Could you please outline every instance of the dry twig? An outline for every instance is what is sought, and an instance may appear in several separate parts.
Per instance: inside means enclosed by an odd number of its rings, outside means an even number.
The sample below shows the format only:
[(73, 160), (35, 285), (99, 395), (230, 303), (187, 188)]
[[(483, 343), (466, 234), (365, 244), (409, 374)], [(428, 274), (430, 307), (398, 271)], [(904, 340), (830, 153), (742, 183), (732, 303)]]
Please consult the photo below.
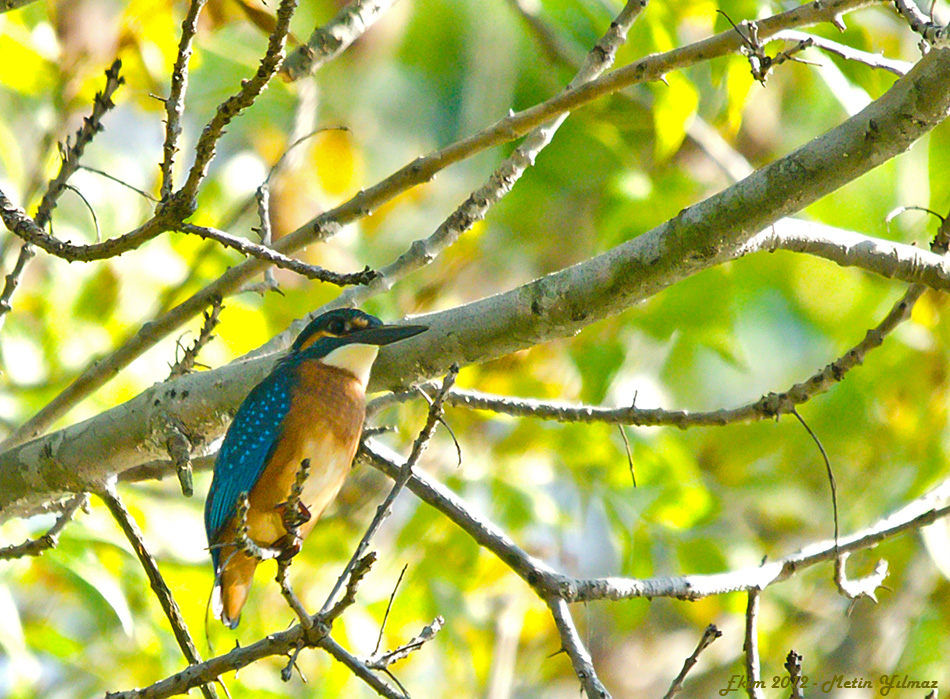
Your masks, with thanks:
[[(148, 549), (141, 531), (121, 500), (113, 482), (109, 482), (98, 495), (106, 505), (127, 538), (144, 569), (152, 589), (159, 601), (170, 623), (176, 639), (187, 661), (193, 666), (203, 662), (192, 639), (183, 616), (160, 572), (154, 558)], [(216, 699), (217, 694), (211, 682), (201, 683), (201, 690), (206, 699)]]
[(65, 502), (54, 524), (46, 533), (39, 537), (25, 541), (20, 544), (0, 548), (0, 560), (9, 560), (29, 556), (37, 556), (57, 545), (60, 533), (71, 520), (77, 510), (85, 507), (88, 501), (88, 495), (84, 493), (77, 493)]
[(664, 699), (672, 699), (682, 688), (684, 682), (687, 675), (697, 663), (700, 654), (710, 645), (716, 640), (722, 636), (722, 632), (713, 624), (709, 624), (706, 628), (696, 648), (691, 655), (687, 658), (681, 671), (673, 681), (668, 691), (664, 696)]

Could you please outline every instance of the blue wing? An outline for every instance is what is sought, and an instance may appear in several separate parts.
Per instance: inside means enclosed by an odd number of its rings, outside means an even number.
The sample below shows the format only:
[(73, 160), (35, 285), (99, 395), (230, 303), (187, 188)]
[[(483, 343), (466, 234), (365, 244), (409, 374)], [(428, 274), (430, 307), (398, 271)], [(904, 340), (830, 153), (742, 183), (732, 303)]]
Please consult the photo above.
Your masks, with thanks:
[[(220, 530), (234, 514), (239, 496), (242, 492), (249, 493), (263, 472), (282, 429), (282, 424), (291, 404), (291, 389), (294, 372), (284, 365), (279, 367), (251, 391), (239, 408), (228, 430), (215, 463), (213, 479), (205, 505), (205, 523), (209, 544), (215, 540)], [(211, 548), (215, 571), (218, 567), (219, 549)]]

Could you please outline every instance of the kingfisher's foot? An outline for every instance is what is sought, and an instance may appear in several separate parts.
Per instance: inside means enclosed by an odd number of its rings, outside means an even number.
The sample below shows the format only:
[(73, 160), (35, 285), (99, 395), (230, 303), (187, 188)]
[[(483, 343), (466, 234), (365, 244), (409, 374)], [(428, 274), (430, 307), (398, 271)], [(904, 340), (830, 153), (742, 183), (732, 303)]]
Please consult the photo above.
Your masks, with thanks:
[(311, 514), (308, 508), (297, 499), (294, 503), (286, 502), (278, 505), (284, 527), (288, 531), (295, 530), (307, 522), (311, 519)]

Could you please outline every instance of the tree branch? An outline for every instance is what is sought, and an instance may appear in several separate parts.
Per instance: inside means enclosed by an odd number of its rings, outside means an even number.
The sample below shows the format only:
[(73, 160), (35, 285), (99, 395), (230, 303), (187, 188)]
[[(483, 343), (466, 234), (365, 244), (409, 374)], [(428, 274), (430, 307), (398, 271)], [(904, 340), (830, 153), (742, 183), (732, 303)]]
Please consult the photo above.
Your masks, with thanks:
[(70, 498), (63, 506), (57, 520), (47, 532), (38, 538), (28, 540), (16, 545), (12, 545), (0, 548), (0, 560), (10, 560), (30, 556), (39, 556), (45, 551), (56, 546), (61, 532), (72, 519), (77, 510), (84, 507), (88, 501), (88, 496), (84, 493), (79, 493)]
[(188, 84), (188, 66), (192, 53), (193, 40), (197, 32), (198, 17), (207, 0), (190, 0), (188, 12), (182, 22), (177, 57), (172, 71), (169, 95), (165, 100), (166, 116), (166, 134), (163, 149), (163, 160), (161, 164), (161, 200), (165, 200), (171, 195), (173, 187), (173, 174), (174, 158), (178, 150), (178, 143), (181, 133), (181, 119), (184, 112), (184, 100)]
[[(140, 529), (120, 499), (114, 483), (109, 481), (98, 494), (110, 511), (129, 541), (149, 580), (151, 587), (168, 619), (176, 639), (185, 657), (192, 666), (201, 663), (201, 658), (195, 646), (181, 612), (161, 574), (153, 557), (147, 547)], [(206, 699), (216, 699), (217, 694), (212, 684), (208, 682), (201, 685), (201, 691)]]
[[(374, 368), (370, 390), (403, 386), (444, 373), (452, 363), (468, 364), (482, 362), (559, 337), (568, 337), (587, 325), (621, 311), (702, 270), (736, 257), (753, 234), (829, 193), (899, 153), (943, 119), (950, 110), (950, 51), (936, 50), (926, 55), (914, 69), (865, 110), (789, 155), (753, 173), (743, 181), (683, 211), (669, 221), (601, 255), (514, 289), (450, 310), (418, 317), (430, 331), (382, 350)], [(56, 492), (57, 477), (40, 478), (39, 455), (42, 444), (56, 445), (56, 460), (70, 465), (69, 470), (116, 473), (152, 456), (133, 435), (144, 436), (148, 429), (140, 421), (153, 410), (129, 412), (146, 394), (125, 405), (48, 438), (28, 450), (14, 449), (0, 455), (0, 520), (15, 513), (14, 502), (22, 507)], [(159, 336), (192, 315), (191, 306), (239, 277), (251, 260), (231, 269), (221, 279), (139, 333), (98, 367), (89, 370), (4, 443), (7, 448), (35, 435), (83, 395), (103, 383)], [(273, 357), (205, 373), (189, 388), (189, 395), (202, 396), (200, 407), (177, 398), (171, 406), (181, 423), (213, 440), (224, 425), (208, 418), (209, 409), (231, 410), (271, 365)], [(74, 439), (101, 419), (114, 423), (123, 413), (135, 422), (109, 442), (109, 449), (76, 451)], [(240, 384), (214, 394), (214, 405), (207, 404), (208, 387), (226, 379)], [(90, 465), (87, 454), (109, 454)], [(92, 432), (111, 434), (109, 428)], [(160, 392), (175, 389), (167, 384)]]
[[(417, 270), (430, 264), (477, 222), (483, 220), (491, 208), (509, 193), (527, 169), (533, 165), (540, 152), (552, 141), (557, 130), (569, 116), (569, 112), (564, 112), (548, 123), (537, 127), (528, 134), (520, 145), (495, 170), (484, 184), (473, 192), (428, 238), (414, 241), (406, 252), (379, 272), (378, 277), (362, 288), (347, 290), (331, 303), (315, 311), (312, 316), (330, 308), (357, 305), (371, 297), (388, 290), (400, 279)], [(613, 64), (617, 50), (623, 45), (630, 27), (646, 5), (647, 0), (629, 0), (605, 33), (586, 57), (583, 64), (566, 90), (570, 91), (597, 78)]]
[(344, 586), (351, 573), (366, 553), (372, 538), (376, 533), (384, 520), (390, 513), (393, 502), (411, 478), (414, 466), (425, 451), (434, 434), (435, 429), (442, 417), (444, 401), (458, 374), (458, 366), (450, 368), (449, 373), (445, 376), (439, 393), (430, 405), (425, 424), (415, 440), (410, 454), (401, 467), (401, 471), (384, 501), (377, 507), (377, 512), (353, 553), (350, 559), (327, 598), (321, 610), (321, 614), (326, 614), (334, 607), (336, 596)]
[(826, 225), (794, 219), (781, 219), (751, 239), (737, 251), (737, 256), (758, 252), (772, 252), (779, 250), (809, 254), (826, 259), (846, 267), (854, 266), (887, 278), (892, 278), (914, 284), (921, 284), (942, 291), (950, 291), (950, 260), (940, 254), (914, 246), (867, 236)]
[[(943, 504), (950, 498), (950, 479), (865, 529), (841, 539), (816, 543), (801, 551), (758, 566), (716, 574), (642, 579), (612, 577), (588, 579), (568, 577), (528, 554), (493, 523), (473, 513), (460, 498), (423, 472), (415, 472), (407, 485), (410, 491), (462, 529), (477, 543), (494, 554), (544, 599), (558, 597), (568, 602), (665, 597), (694, 601), (709, 596), (755, 589), (764, 590), (771, 585), (787, 579), (799, 571), (825, 561), (833, 561), (838, 554), (867, 549), (907, 531), (915, 531), (944, 517), (950, 516), (950, 505)], [(399, 472), (399, 456), (378, 442), (365, 442), (361, 453), (378, 469), (393, 479)]]
[(570, 659), (575, 673), (588, 699), (610, 699), (610, 695), (599, 679), (593, 666), (592, 659), (578, 633), (569, 607), (563, 599), (555, 597), (548, 600), (548, 605), (554, 619), (562, 644), (563, 649)]
[(169, 215), (171, 219), (180, 221), (195, 211), (197, 191), (206, 174), (216, 151), (216, 145), (228, 124), (255, 101), (278, 69), (284, 57), (284, 50), (290, 22), (297, 5), (297, 0), (281, 0), (277, 10), (275, 27), (269, 38), (267, 50), (259, 65), (258, 70), (252, 78), (242, 81), (241, 89), (222, 103), (211, 120), (204, 128), (195, 147), (196, 157), (185, 183), (179, 191), (167, 197), (163, 197), (163, 202), (158, 208), (158, 215)]
[(26, 242), (42, 249), (48, 253), (71, 262), (76, 261), (88, 262), (115, 257), (139, 247), (168, 229), (164, 220), (152, 218), (137, 229), (102, 242), (85, 245), (65, 242), (45, 232), (41, 226), (22, 209), (16, 206), (0, 190), (0, 217), (8, 229)]
[[(698, 215), (678, 221), (680, 233), (690, 232), (691, 242), (681, 238), (668, 246), (662, 243), (674, 221), (639, 238), (633, 245), (645, 247), (635, 253), (634, 268), (643, 265), (646, 276), (643, 294), (616, 298), (617, 283), (627, 284), (608, 270), (603, 278), (610, 288), (598, 290), (616, 301), (599, 311), (576, 311), (567, 315), (575, 319), (567, 325), (538, 334), (540, 320), (549, 325), (551, 320), (518, 313), (516, 318), (502, 312), (496, 317), (508, 323), (530, 321), (525, 327), (538, 340), (573, 334), (582, 324), (610, 315), (672, 283), (674, 268), (665, 263), (654, 267), (651, 260), (660, 253), (659, 263), (671, 252), (670, 262), (684, 254), (704, 265), (684, 267), (684, 276), (719, 262), (700, 251), (711, 251), (729, 239), (720, 240), (718, 230), (726, 230), (743, 239), (748, 235), (740, 231), (758, 230), (850, 180), (842, 160), (859, 168), (849, 174), (852, 179), (905, 149), (909, 143), (933, 127), (946, 113), (940, 99), (950, 58), (937, 61), (924, 59), (917, 74), (894, 86), (890, 92), (853, 119), (827, 134), (818, 151), (831, 157), (837, 168), (824, 168), (817, 161), (804, 181), (820, 185), (805, 194), (806, 201), (780, 199), (775, 193), (786, 189), (765, 186), (761, 173), (732, 205), (734, 213), (758, 211), (758, 227), (742, 216), (727, 216), (725, 210), (715, 219), (719, 228), (708, 226), (691, 230), (693, 223), (700, 224), (708, 208), (723, 204), (726, 192), (686, 211)], [(336, 234), (343, 226), (367, 214), (409, 188), (431, 179), (438, 171), (480, 151), (515, 138), (563, 113), (633, 84), (659, 79), (667, 72), (738, 50), (742, 42), (732, 29), (692, 45), (648, 57), (524, 111), (509, 116), (477, 134), (413, 162), (339, 206), (324, 213), (281, 240), (276, 248), (285, 254)], [(152, 346), (157, 341), (203, 310), (214, 295), (226, 297), (266, 268), (259, 260), (247, 260), (146, 326), (107, 358), (88, 367), (72, 384), (5, 441), (7, 448), (39, 435), (71, 407)], [(758, 22), (760, 38), (764, 39), (781, 30), (835, 20), (843, 13), (872, 4), (876, 0), (829, 0), (807, 3), (795, 9)], [(832, 141), (863, 142), (867, 123), (855, 120), (865, 114), (874, 121), (876, 133), (896, 135), (876, 150), (878, 157), (842, 158), (840, 148), (826, 154)], [(438, 360), (439, 369), (417, 365), (412, 383), (423, 376), (440, 376), (455, 359), (445, 356)], [(776, 172), (786, 167), (785, 176), (803, 175), (802, 164), (784, 159), (759, 172)], [(495, 322), (474, 337), (478, 347), (492, 340), (502, 328)], [(497, 357), (514, 350), (512, 343), (486, 351), (486, 357)], [(633, 250), (623, 246), (608, 255), (620, 263)], [(278, 343), (281, 348), (290, 344), (287, 334)], [(806, 155), (813, 143), (800, 150)], [(870, 150), (867, 143), (856, 151)], [(910, 99), (920, 92), (920, 102)], [(788, 188), (787, 180), (775, 184)]]
[(700, 654), (710, 645), (716, 640), (722, 636), (722, 632), (713, 624), (709, 624), (704, 631), (703, 635), (693, 653), (687, 658), (681, 671), (673, 681), (669, 689), (662, 699), (672, 699), (681, 689), (687, 675), (697, 663)]
[(288, 55), (280, 69), (281, 76), (287, 80), (294, 81), (316, 72), (321, 67), (338, 56), (365, 33), (378, 19), (395, 5), (398, 0), (354, 0), (341, 9), (335, 17), (324, 26), (315, 28), (306, 44), (300, 46)]
[(182, 223), (175, 227), (180, 231), (218, 242), (224, 246), (237, 250), (242, 253), (270, 263), (277, 267), (290, 270), (308, 279), (321, 281), (342, 286), (368, 284), (380, 274), (367, 267), (359, 273), (338, 273), (288, 257), (264, 245), (259, 245), (245, 239), (214, 228), (187, 223)]
[(745, 630), (743, 648), (745, 657), (746, 687), (749, 699), (764, 699), (764, 695), (760, 688), (761, 676), (758, 646), (758, 632), (757, 627), (760, 591), (756, 588), (750, 588), (747, 592), (747, 604), (745, 616)]
[(912, 30), (921, 35), (922, 39), (927, 44), (936, 48), (947, 48), (950, 44), (950, 27), (939, 25), (929, 20), (917, 7), (912, 0), (895, 0), (894, 3), (900, 15), (905, 19)]
[(882, 55), (862, 51), (817, 35), (791, 30), (786, 30), (776, 34), (772, 39), (799, 42), (809, 42), (812, 46), (850, 61), (858, 62), (872, 68), (885, 70), (899, 76), (903, 76), (913, 67), (913, 63), (905, 61), (887, 58)]

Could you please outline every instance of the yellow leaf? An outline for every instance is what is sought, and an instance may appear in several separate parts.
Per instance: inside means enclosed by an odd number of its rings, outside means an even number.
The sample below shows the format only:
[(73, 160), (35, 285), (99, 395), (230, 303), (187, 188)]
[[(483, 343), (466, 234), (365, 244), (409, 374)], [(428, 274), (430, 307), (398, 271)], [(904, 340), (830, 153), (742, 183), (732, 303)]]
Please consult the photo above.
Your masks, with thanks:
[(741, 126), (744, 108), (748, 99), (748, 94), (754, 83), (749, 64), (744, 58), (736, 57), (729, 63), (727, 71), (726, 86), (727, 95), (726, 126), (730, 135), (737, 134)]
[(0, 63), (0, 84), (11, 90), (30, 96), (38, 95), (49, 89), (49, 86), (57, 83), (56, 73), (53, 63), (45, 59), (32, 44), (31, 38), (24, 28), (11, 21), (5, 21), (3, 29), (0, 33), (0, 55), (3, 59)]
[(666, 76), (667, 83), (653, 85), (655, 96), (654, 106), (655, 154), (657, 161), (665, 161), (678, 150), (686, 134), (686, 129), (695, 115), (698, 104), (698, 94), (692, 83), (679, 74), (673, 73)]
[(321, 132), (315, 136), (311, 151), (320, 183), (326, 193), (330, 195), (342, 195), (356, 189), (362, 163), (349, 132), (338, 129)]

